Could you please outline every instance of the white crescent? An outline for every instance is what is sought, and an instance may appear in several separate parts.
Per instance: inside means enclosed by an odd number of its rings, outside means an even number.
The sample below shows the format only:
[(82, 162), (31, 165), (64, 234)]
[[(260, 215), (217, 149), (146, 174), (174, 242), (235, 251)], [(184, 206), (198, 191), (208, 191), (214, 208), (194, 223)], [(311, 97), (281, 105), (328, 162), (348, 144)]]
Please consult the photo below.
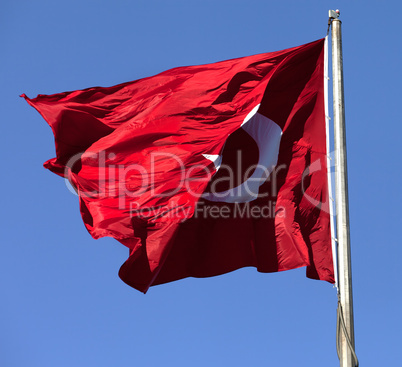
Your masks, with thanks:
[[(248, 179), (238, 186), (222, 192), (214, 192), (206, 193), (202, 196), (207, 200), (217, 202), (240, 203), (250, 202), (258, 197), (259, 192), (259, 188), (268, 178), (277, 164), (280, 143), (282, 135), (282, 130), (274, 121), (258, 113), (258, 109), (260, 105), (256, 105), (253, 109), (245, 118), (241, 126), (255, 141), (259, 150), (259, 160), (252, 175)], [(208, 159), (213, 161), (218, 170), (222, 161), (222, 155), (203, 155)]]

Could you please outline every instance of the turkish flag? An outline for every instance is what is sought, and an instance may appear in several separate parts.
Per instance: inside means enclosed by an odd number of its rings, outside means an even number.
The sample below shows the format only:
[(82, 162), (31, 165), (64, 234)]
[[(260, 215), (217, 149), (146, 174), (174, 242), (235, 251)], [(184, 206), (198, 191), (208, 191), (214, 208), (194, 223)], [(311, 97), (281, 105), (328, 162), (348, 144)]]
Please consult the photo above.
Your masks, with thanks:
[(154, 76), (106, 88), (98, 87), (52, 95), (38, 95), (34, 100), (24, 96), (30, 105), (38, 110), (51, 127), (55, 136), (56, 157), (46, 162), (45, 167), (69, 180), (79, 194), (81, 214), (86, 227), (94, 239), (110, 235), (131, 249), (129, 257), (118, 274), (129, 285), (145, 293), (150, 286), (189, 277), (203, 277), (219, 275), (246, 266), (253, 266), (262, 272), (274, 272), (307, 266), (307, 277), (334, 282), (328, 193), (324, 104), (324, 39), (298, 47), (205, 65), (175, 68)]

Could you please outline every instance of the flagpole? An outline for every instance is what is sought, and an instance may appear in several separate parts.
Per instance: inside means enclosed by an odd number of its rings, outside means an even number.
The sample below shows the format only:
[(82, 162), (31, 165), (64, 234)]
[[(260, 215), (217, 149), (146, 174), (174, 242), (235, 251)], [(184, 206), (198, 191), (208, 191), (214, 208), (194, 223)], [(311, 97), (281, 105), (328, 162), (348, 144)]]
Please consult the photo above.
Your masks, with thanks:
[(358, 366), (358, 361), (355, 353), (353, 303), (352, 288), (351, 259), (349, 222), (348, 193), (347, 168), (346, 143), (345, 120), (344, 97), (343, 64), (341, 26), (341, 22), (338, 18), (340, 12), (330, 10), (329, 14), (332, 27), (332, 57), (333, 79), (333, 98), (334, 132), (335, 164), (336, 164), (335, 179), (336, 195), (335, 193), (338, 252), (338, 263), (339, 279), (338, 302), (338, 319), (337, 332), (338, 338), (337, 342), (338, 352), (341, 367), (353, 367)]

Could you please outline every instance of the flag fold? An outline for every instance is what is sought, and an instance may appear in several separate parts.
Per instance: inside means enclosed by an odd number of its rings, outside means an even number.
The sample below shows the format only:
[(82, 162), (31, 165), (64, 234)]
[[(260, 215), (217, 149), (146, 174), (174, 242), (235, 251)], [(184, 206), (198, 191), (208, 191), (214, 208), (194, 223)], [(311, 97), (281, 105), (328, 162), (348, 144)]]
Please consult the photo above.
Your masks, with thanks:
[(331, 242), (327, 173), (324, 104), (324, 39), (298, 47), (204, 65), (175, 68), (150, 77), (110, 87), (97, 87), (51, 95), (40, 95), (32, 99), (22, 95), (39, 112), (52, 128), (55, 137), (56, 157), (44, 163), (44, 167), (69, 180), (78, 193), (82, 218), (89, 232), (95, 239), (110, 235), (129, 248), (129, 257), (120, 269), (119, 276), (129, 285), (145, 293), (150, 286), (189, 277), (205, 277), (218, 275), (248, 266), (256, 267), (259, 272), (275, 272), (307, 266), (307, 277), (334, 282)]

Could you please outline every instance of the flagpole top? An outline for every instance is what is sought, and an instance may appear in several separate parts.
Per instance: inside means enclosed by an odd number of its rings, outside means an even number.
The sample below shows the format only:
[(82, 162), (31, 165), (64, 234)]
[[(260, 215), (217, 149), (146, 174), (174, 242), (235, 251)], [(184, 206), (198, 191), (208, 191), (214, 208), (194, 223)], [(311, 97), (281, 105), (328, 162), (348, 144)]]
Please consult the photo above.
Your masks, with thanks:
[(331, 25), (333, 21), (337, 21), (338, 24), (340, 24), (342, 23), (340, 19), (339, 18), (340, 14), (340, 10), (338, 9), (334, 10), (329, 10), (329, 17), (328, 21), (327, 36), (328, 36), (330, 31)]
[(338, 19), (340, 15), (340, 10), (338, 9), (334, 10), (329, 10), (329, 18), (332, 19)]

